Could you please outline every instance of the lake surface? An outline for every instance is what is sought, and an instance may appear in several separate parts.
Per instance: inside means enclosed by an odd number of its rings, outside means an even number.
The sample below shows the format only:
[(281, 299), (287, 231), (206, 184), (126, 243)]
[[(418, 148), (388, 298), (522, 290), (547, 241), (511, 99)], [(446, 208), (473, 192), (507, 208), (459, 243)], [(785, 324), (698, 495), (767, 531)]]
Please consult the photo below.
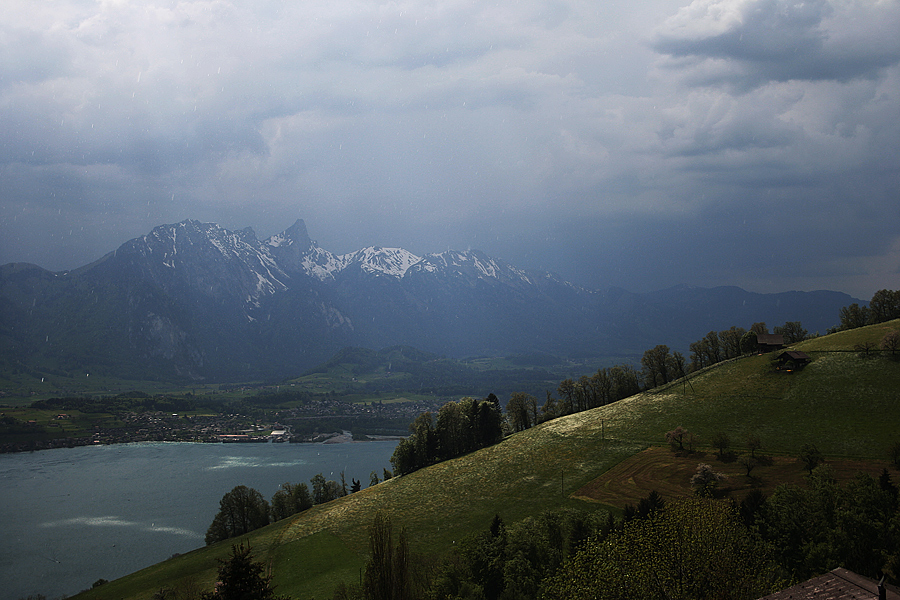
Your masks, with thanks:
[(0, 598), (13, 600), (40, 593), (51, 599), (77, 593), (101, 578), (111, 580), (204, 545), (205, 532), (218, 510), (220, 498), (238, 484), (256, 488), (268, 501), (283, 482), (304, 483), (311, 488), (310, 479), (318, 473), (339, 482), (343, 470), (348, 486), (354, 477), (367, 487), (373, 469), (381, 477), (396, 446), (396, 440), (337, 444), (223, 444), (147, 443), (84, 447), (0, 455), (0, 531), (4, 532), (0, 555)]

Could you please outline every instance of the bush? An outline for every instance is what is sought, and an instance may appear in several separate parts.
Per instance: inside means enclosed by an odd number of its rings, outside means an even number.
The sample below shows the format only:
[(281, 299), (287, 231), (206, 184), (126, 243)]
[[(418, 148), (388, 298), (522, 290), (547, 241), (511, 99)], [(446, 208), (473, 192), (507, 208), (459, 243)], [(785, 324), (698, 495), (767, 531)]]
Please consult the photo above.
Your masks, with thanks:
[(674, 451), (684, 451), (686, 443), (690, 445), (693, 441), (693, 437), (686, 429), (681, 426), (677, 426), (674, 430), (668, 432), (664, 435), (666, 440)]
[(623, 598), (677, 598), (697, 600), (729, 598), (758, 598), (784, 586), (778, 577), (778, 569), (766, 548), (759, 544), (728, 506), (714, 501), (697, 499), (687, 499), (673, 502), (648, 518), (632, 520), (606, 538), (593, 538), (546, 583), (542, 597), (546, 600), (617, 600)]
[(697, 495), (705, 497), (712, 497), (719, 482), (728, 478), (722, 473), (713, 471), (712, 467), (708, 464), (700, 463), (697, 467), (695, 474), (690, 478), (690, 483)]
[(814, 444), (804, 444), (800, 450), (799, 457), (810, 474), (820, 463), (824, 462), (824, 457)]
[(893, 443), (889, 450), (889, 456), (891, 463), (896, 469), (900, 470), (900, 441)]
[(717, 450), (719, 458), (722, 459), (725, 452), (729, 449), (730, 445), (730, 438), (726, 433), (722, 432), (718, 432), (713, 436), (712, 443), (713, 447)]

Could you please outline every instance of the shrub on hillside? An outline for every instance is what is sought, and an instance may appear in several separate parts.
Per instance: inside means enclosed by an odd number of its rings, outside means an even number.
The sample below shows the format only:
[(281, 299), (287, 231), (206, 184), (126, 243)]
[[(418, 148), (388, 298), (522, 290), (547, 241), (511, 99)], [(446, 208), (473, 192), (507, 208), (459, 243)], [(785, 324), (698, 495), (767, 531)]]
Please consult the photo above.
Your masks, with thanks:
[(692, 434), (685, 428), (681, 426), (677, 426), (674, 430), (670, 431), (665, 434), (665, 439), (669, 444), (673, 451), (677, 451), (692, 450), (694, 438)]
[(699, 463), (695, 473), (690, 479), (690, 483), (696, 495), (704, 497), (712, 497), (719, 482), (724, 480), (728, 477), (720, 472), (715, 472), (709, 464)]
[(750, 535), (733, 510), (724, 504), (704, 499), (686, 499), (673, 502), (648, 518), (631, 520), (605, 538), (594, 538), (547, 582), (541, 597), (546, 600), (559, 600), (639, 598), (673, 598), (697, 600), (727, 598), (754, 599), (781, 588), (777, 567), (770, 557), (770, 552)]

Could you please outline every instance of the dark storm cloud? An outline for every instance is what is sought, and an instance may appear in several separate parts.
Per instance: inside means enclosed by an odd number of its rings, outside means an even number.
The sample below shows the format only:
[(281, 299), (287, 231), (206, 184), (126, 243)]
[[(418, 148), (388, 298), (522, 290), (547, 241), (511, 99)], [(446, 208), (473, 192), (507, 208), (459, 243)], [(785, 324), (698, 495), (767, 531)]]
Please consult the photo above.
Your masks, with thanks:
[(878, 76), (881, 70), (900, 62), (900, 18), (895, 2), (850, 2), (834, 4), (825, 0), (799, 1), (793, 0), (756, 0), (743, 2), (725, 1), (694, 2), (668, 21), (665, 28), (656, 35), (653, 48), (676, 59), (671, 67), (694, 70), (691, 80), (696, 84), (728, 83), (744, 90), (772, 81), (808, 80), (832, 80), (846, 82), (856, 78)]
[(193, 218), (270, 235), (304, 217), (312, 236), (331, 251), (348, 252), (366, 245), (401, 246), (419, 254), (473, 246), (525, 267), (552, 269), (585, 285), (651, 289), (676, 283), (741, 285), (760, 290), (832, 288), (867, 296), (880, 287), (895, 287), (900, 255), (899, 158), (900, 139), (900, 6), (897, 2), (733, 0), (685, 2), (666, 0), (622, 4), (537, 0), (472, 3), (467, 0), (366, 2), (360, 0), (143, 2), (67, 0), (39, 3), (16, 0), (0, 7), (0, 261), (27, 260), (54, 269), (78, 267), (158, 224)]

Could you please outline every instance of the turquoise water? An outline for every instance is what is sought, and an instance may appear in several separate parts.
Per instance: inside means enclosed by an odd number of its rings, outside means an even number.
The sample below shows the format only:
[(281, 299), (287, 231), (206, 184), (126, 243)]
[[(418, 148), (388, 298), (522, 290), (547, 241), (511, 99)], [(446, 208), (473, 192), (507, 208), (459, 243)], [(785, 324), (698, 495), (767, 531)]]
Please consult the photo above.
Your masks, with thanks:
[(317, 473), (338, 481), (343, 470), (349, 486), (352, 477), (368, 485), (371, 470), (381, 475), (396, 445), (396, 441), (333, 444), (217, 444), (149, 443), (86, 447), (0, 455), (0, 531), (4, 532), (0, 552), (0, 598), (16, 599), (39, 593), (51, 598), (78, 593), (101, 578), (112, 580), (170, 557), (204, 545), (204, 535), (218, 509), (219, 499), (236, 485), (246, 485), (260, 491), (268, 500), (283, 482), (306, 483)]

